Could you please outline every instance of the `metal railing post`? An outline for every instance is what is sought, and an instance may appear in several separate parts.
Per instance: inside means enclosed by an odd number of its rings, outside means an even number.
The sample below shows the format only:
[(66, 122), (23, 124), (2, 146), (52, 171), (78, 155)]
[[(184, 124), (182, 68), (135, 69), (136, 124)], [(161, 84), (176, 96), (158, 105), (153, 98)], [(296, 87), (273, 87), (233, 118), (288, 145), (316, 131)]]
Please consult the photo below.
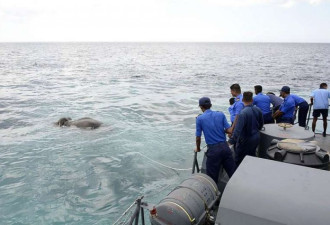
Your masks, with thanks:
[(194, 156), (192, 170), (192, 174), (196, 173), (195, 172), (195, 167), (196, 169), (198, 174), (200, 171), (197, 158), (197, 152), (194, 152)]
[(144, 210), (141, 206), (141, 215), (142, 225), (145, 225), (144, 214)]
[(132, 216), (131, 217), (131, 218), (128, 224), (131, 225), (132, 225), (135, 220), (135, 225), (138, 225), (139, 220), (139, 216), (141, 208), (141, 201), (143, 197), (138, 199), (137, 198), (136, 203), (137, 205)]
[(310, 115), (312, 106), (310, 103), (309, 108), (308, 117), (305, 128), (307, 128), (305, 129), (309, 128), (308, 124), (309, 124)]

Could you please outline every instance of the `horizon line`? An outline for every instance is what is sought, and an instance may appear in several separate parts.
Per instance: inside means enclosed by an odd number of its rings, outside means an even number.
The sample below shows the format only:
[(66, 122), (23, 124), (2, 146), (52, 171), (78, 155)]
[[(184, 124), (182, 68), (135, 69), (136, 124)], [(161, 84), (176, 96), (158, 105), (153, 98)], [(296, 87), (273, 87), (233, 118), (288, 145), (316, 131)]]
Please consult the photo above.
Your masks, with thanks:
[(329, 42), (310, 42), (290, 41), (0, 41), (0, 43), (245, 43), (250, 44), (248, 43), (255, 44), (330, 44), (330, 40)]

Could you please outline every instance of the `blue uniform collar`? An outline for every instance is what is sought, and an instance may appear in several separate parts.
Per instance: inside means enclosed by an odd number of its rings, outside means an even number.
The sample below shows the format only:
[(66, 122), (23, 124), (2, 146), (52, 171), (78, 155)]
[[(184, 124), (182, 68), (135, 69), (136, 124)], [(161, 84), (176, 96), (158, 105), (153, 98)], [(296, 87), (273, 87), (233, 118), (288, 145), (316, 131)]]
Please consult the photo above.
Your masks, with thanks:
[(203, 113), (208, 113), (213, 111), (210, 109), (205, 110)]
[(290, 97), (292, 96), (290, 94), (288, 95), (283, 99), (286, 100)]
[(237, 96), (236, 96), (235, 100), (237, 101), (238, 100), (242, 100), (242, 94), (241, 94)]

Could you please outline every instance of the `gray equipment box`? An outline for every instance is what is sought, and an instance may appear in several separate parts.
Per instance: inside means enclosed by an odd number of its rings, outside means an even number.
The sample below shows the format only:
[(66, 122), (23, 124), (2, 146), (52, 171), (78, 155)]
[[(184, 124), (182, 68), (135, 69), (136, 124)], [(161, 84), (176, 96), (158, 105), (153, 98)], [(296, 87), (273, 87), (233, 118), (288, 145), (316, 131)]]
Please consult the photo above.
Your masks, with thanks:
[(285, 224), (290, 225), (330, 225), (330, 198), (329, 194), (330, 180), (330, 172), (311, 168), (247, 156), (229, 181), (224, 191), (221, 199), (216, 221), (217, 225), (281, 225)]

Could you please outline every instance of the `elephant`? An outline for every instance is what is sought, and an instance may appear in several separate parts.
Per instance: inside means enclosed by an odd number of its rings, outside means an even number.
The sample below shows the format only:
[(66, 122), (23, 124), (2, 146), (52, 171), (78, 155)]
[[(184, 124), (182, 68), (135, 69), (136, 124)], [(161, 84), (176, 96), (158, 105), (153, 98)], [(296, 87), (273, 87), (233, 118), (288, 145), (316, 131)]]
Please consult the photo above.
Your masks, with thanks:
[(81, 118), (77, 120), (73, 120), (69, 117), (65, 117), (60, 119), (55, 124), (61, 127), (66, 126), (75, 126), (79, 128), (88, 128), (95, 129), (101, 126), (102, 123), (101, 122), (88, 117)]

